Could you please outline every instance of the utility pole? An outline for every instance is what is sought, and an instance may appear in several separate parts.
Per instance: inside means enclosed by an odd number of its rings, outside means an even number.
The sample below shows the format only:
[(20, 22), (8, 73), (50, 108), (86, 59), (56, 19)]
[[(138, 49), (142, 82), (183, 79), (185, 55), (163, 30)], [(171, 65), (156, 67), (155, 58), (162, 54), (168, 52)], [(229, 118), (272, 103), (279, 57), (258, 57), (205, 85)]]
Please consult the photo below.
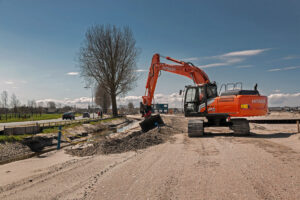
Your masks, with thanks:
[(93, 87), (87, 86), (83, 87), (87, 89), (90, 88), (91, 88), (91, 94), (92, 100), (91, 105), (91, 109), (93, 113), (93, 120), (94, 118), (94, 113), (93, 100)]

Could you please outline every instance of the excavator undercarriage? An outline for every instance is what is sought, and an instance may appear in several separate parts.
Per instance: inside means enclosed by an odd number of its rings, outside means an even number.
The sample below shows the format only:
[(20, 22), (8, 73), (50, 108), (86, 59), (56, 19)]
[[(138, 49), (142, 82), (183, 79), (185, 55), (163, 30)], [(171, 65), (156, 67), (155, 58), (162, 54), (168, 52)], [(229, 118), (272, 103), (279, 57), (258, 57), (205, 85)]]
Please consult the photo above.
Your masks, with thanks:
[(249, 122), (248, 123), (247, 119), (241, 118), (237, 118), (235, 119), (231, 119), (230, 122), (227, 122), (220, 125), (212, 125), (211, 123), (207, 122), (204, 121), (206, 120), (198, 119), (192, 119), (188, 121), (188, 136), (191, 137), (200, 137), (205, 135), (204, 128), (207, 127), (222, 127), (220, 126), (228, 127), (232, 130), (235, 135), (243, 136), (244, 135), (250, 135), (250, 131)]

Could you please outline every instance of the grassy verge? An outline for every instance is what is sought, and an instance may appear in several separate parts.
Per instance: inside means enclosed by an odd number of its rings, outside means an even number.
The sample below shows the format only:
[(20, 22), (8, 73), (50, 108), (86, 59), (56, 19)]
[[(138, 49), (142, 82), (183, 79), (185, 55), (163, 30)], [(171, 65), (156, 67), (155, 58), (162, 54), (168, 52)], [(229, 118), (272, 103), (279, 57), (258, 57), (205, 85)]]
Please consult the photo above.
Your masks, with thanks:
[[(32, 136), (32, 134), (26, 134), (22, 135), (9, 135), (11, 136), (4, 135), (0, 135), (0, 142), (13, 142), (22, 141), (25, 137), (30, 136)], [(53, 127), (51, 128), (47, 128), (43, 129), (42, 133), (58, 133), (58, 131), (59, 127)], [(63, 129), (72, 128), (79, 126), (83, 124), (82, 122), (78, 123), (77, 123), (65, 125), (62, 126)], [(99, 124), (105, 122), (109, 122), (119, 118), (112, 118), (110, 119), (106, 119), (96, 122), (90, 122), (90, 124), (94, 125)]]
[(49, 114), (35, 115), (35, 114), (29, 118), (18, 118), (16, 117), (15, 119), (14, 115), (7, 115), (9, 116), (7, 120), (6, 121), (6, 116), (2, 114), (1, 117), (0, 123), (13, 122), (31, 121), (45, 120), (61, 118), (62, 114)]
[(0, 142), (11, 142), (22, 141), (25, 137), (30, 136), (32, 135), (29, 134), (26, 134), (22, 135), (8, 135), (10, 136), (4, 135), (0, 135)]
[[(56, 127), (48, 128), (44, 128), (42, 132), (43, 133), (54, 133), (58, 132), (59, 128), (58, 126)], [(73, 127), (79, 126), (83, 124), (83, 122), (81, 122), (79, 123), (70, 124), (66, 125), (62, 125), (62, 129), (71, 128), (75, 128)], [(93, 122), (89, 122), (89, 124), (96, 125), (104, 122), (108, 122), (112, 121), (116, 119), (119, 119), (117, 118), (112, 118), (110, 119), (106, 119), (99, 121)]]
[[(42, 133), (57, 133), (59, 129), (58, 125), (57, 127), (45, 128), (42, 130)], [(64, 125), (60, 126), (63, 128), (61, 129), (71, 128), (75, 128), (73, 127), (79, 126), (83, 124), (84, 123), (81, 122), (72, 124)]]

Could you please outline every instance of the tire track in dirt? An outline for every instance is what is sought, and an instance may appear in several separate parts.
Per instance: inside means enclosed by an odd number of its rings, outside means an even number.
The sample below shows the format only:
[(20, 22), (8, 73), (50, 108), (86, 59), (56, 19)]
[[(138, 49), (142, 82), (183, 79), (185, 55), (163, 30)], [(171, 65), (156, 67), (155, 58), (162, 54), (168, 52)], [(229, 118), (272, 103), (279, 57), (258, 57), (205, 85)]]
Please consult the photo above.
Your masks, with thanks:
[[(119, 165), (126, 162), (131, 159), (135, 157), (138, 154), (134, 154), (134, 155), (128, 157), (123, 160), (114, 162), (115, 163), (111, 164), (104, 169), (94, 175), (90, 177), (89, 177), (78, 184), (67, 190), (60, 193), (55, 196), (55, 199), (62, 199), (66, 198), (69, 194), (75, 191), (77, 191), (77, 196), (76, 199), (85, 199), (89, 193), (93, 191), (94, 189), (95, 183), (96, 185), (99, 180), (99, 179), (111, 170), (112, 170)], [(83, 191), (80, 191), (81, 190), (79, 189), (83, 188)], [(80, 192), (79, 194), (78, 192), (79, 190)]]
[[(250, 183), (251, 187), (253, 188), (259, 199), (291, 199), (291, 197), (300, 196), (300, 194), (295, 186), (300, 184), (299, 179), (296, 178), (293, 173), (299, 171), (299, 161), (291, 158), (299, 155), (290, 148), (264, 139), (251, 138), (245, 137), (225, 137), (223, 138), (218, 138), (217, 140), (224, 143), (228, 142), (233, 144), (236, 150), (237, 156), (248, 158), (243, 160), (245, 167), (236, 167), (237, 174), (241, 174), (246, 178), (246, 182)], [(260, 151), (262, 148), (264, 151)], [(289, 158), (287, 160), (285, 156)]]
[[(28, 189), (37, 185), (40, 183), (50, 179), (65, 172), (65, 171), (69, 171), (79, 167), (81, 166), (76, 163), (80, 160), (74, 159), (73, 160), (67, 161), (63, 163), (57, 164), (48, 168), (42, 170), (42, 171), (46, 171), (33, 176), (31, 176), (16, 182), (0, 187), (0, 196), (4, 193), (11, 192), (9, 191), (13, 190), (12, 193)], [(87, 160), (89, 163), (88, 158), (86, 158), (79, 161), (84, 162), (85, 165)]]
[(296, 161), (300, 161), (300, 155), (291, 148), (284, 145), (273, 142), (269, 140), (258, 138), (237, 138), (236, 137), (235, 142), (245, 144), (252, 144), (256, 146), (261, 149), (262, 149), (271, 154), (276, 158), (278, 158), (284, 162), (285, 163)]
[[(16, 199), (17, 195), (22, 193), (22, 199), (60, 199), (66, 195), (71, 194), (79, 189), (81, 190), (87, 183), (91, 184), (93, 179), (94, 175), (102, 174), (106, 173), (112, 168), (123, 162), (125, 162), (135, 156), (130, 154), (128, 156), (126, 153), (125, 159), (112, 159), (112, 163), (110, 160), (101, 163), (101, 159), (98, 159), (94, 157), (88, 157), (77, 161), (79, 162), (69, 162), (65, 163), (46, 169), (47, 172), (33, 176), (21, 181), (9, 190), (2, 193), (0, 197), (6, 199)], [(37, 187), (39, 189), (40, 193), (35, 193)], [(52, 193), (49, 193), (49, 189), (53, 191)], [(99, 168), (103, 169), (99, 173)], [(46, 191), (44, 195), (42, 191)], [(102, 164), (105, 167), (101, 167)], [(98, 168), (95, 166), (100, 166)]]

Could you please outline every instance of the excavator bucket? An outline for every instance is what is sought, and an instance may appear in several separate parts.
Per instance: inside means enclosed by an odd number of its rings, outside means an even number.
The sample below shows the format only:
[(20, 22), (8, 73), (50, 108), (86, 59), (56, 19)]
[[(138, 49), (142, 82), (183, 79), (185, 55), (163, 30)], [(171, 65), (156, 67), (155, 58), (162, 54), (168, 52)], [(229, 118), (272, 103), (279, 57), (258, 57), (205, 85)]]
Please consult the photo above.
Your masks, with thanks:
[(160, 115), (158, 114), (156, 115), (154, 115), (146, 119), (140, 123), (140, 126), (143, 132), (146, 132), (158, 126), (160, 126), (164, 125), (164, 123)]

